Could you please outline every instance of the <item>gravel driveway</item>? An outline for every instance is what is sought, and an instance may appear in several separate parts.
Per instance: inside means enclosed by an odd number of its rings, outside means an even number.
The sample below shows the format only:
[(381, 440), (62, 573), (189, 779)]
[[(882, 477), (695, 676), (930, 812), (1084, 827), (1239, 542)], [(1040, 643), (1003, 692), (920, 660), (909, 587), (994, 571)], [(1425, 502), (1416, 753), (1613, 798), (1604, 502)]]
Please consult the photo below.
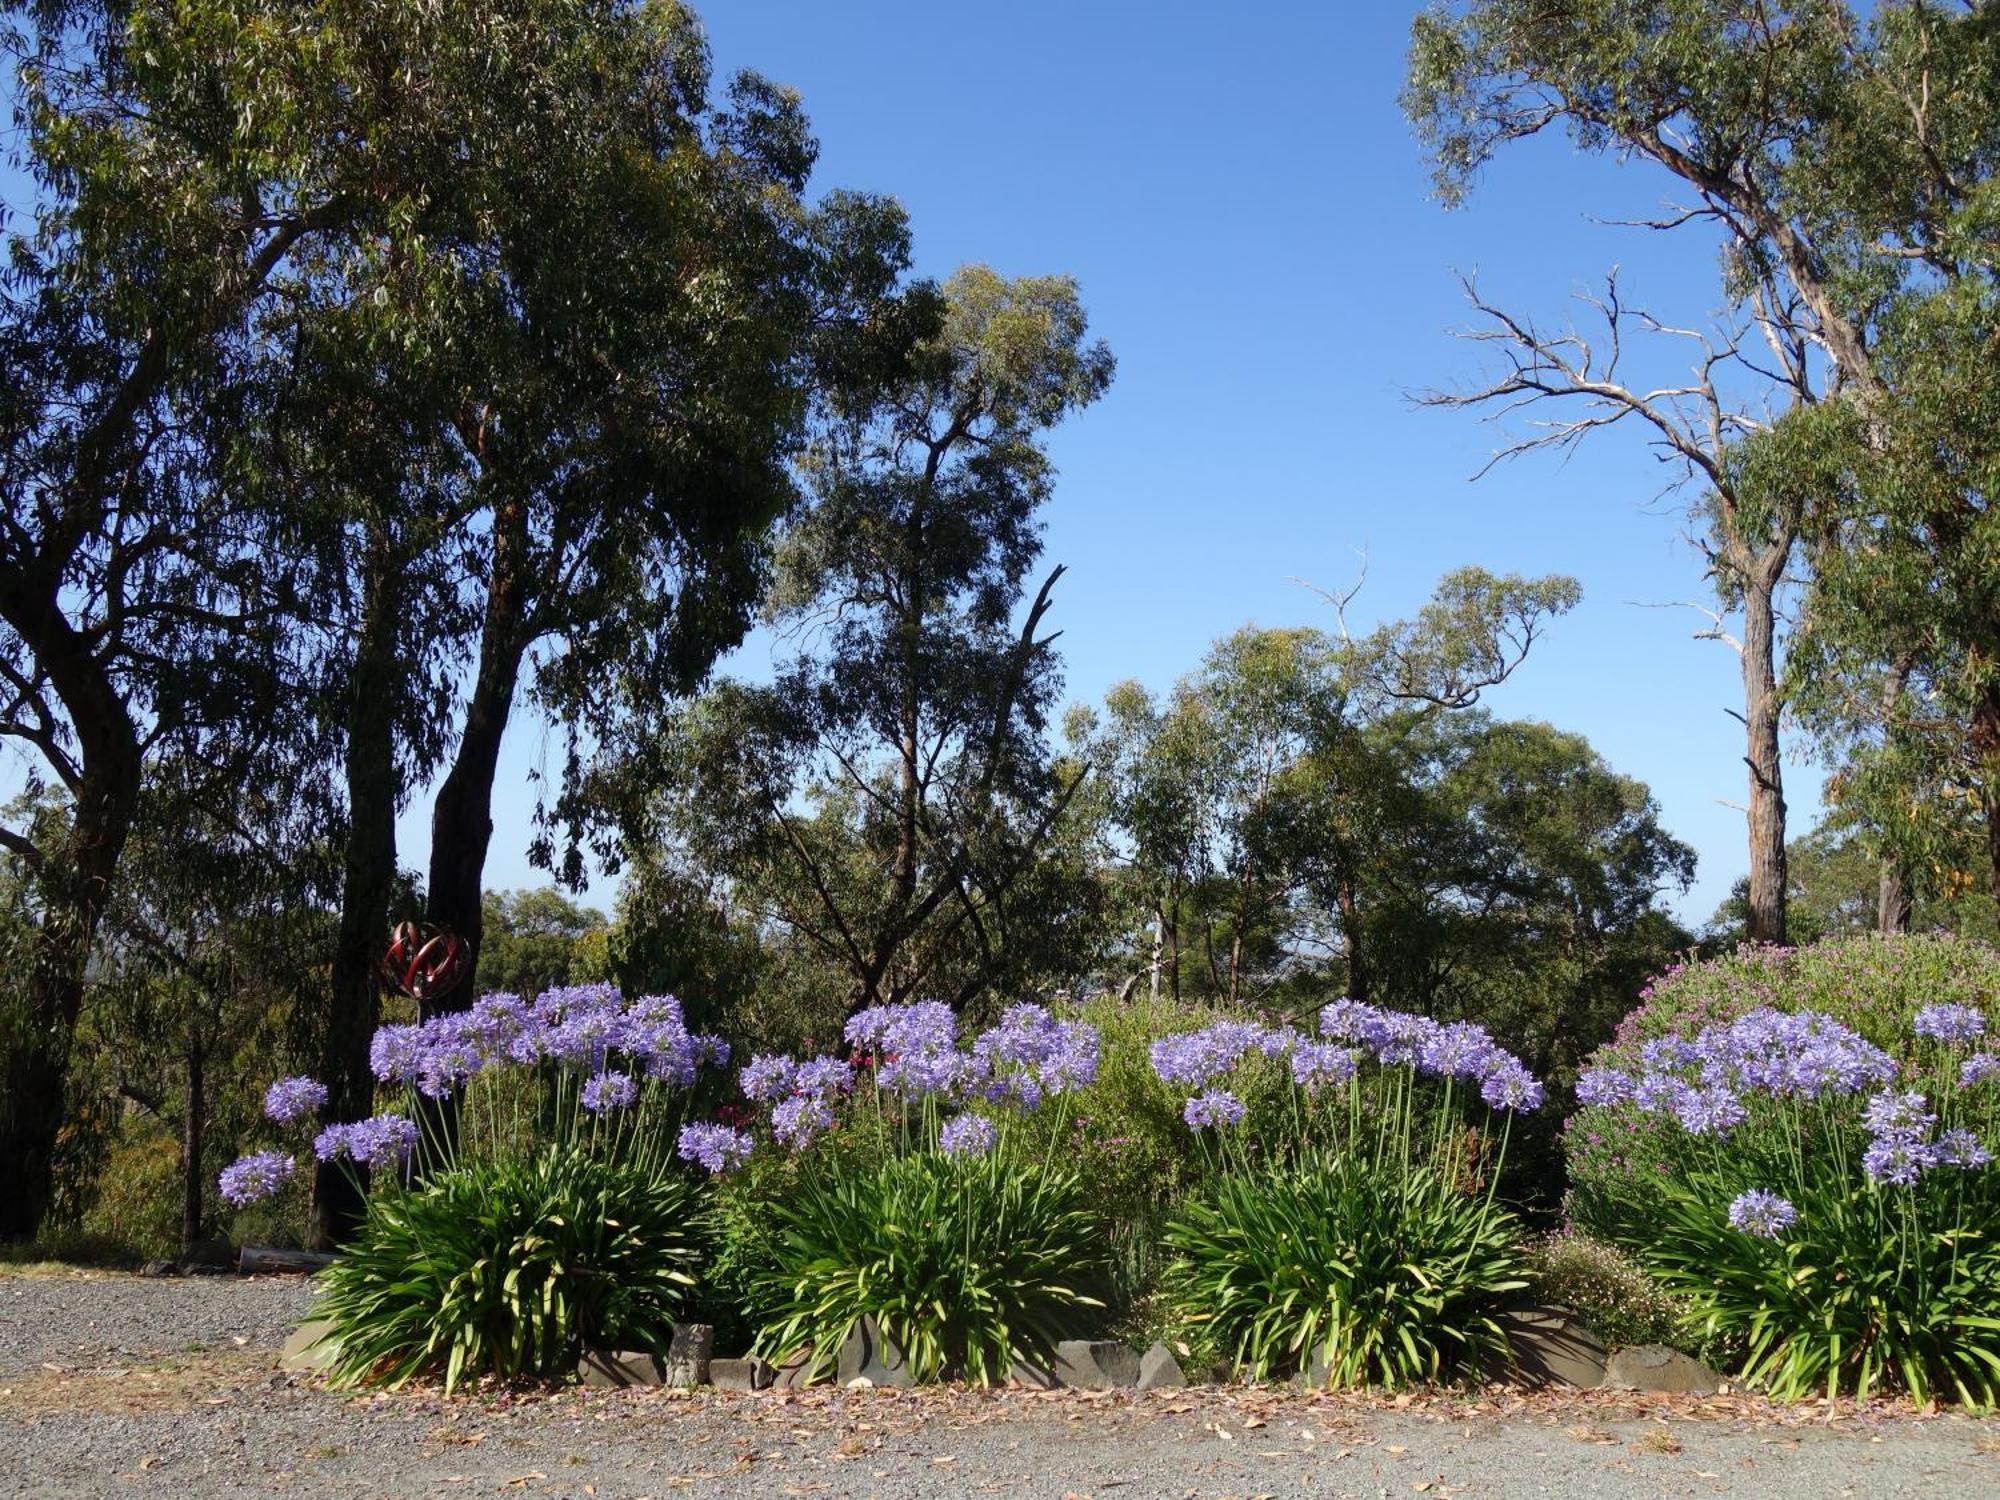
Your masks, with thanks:
[(1667, 1398), (1491, 1393), (1382, 1401), (1233, 1390), (1116, 1394), (813, 1392), (784, 1397), (644, 1392), (346, 1397), (272, 1370), (272, 1353), (311, 1299), (300, 1280), (149, 1281), (80, 1277), (0, 1278), (0, 1492), (39, 1495), (205, 1495), (396, 1496), (498, 1493), (605, 1497), (731, 1496), (922, 1497), (977, 1495), (1123, 1500), (1305, 1495), (1355, 1498), (1566, 1495), (1597, 1500), (1668, 1496), (2000, 1496), (2000, 1423), (1879, 1408), (1780, 1407), (1748, 1397)]

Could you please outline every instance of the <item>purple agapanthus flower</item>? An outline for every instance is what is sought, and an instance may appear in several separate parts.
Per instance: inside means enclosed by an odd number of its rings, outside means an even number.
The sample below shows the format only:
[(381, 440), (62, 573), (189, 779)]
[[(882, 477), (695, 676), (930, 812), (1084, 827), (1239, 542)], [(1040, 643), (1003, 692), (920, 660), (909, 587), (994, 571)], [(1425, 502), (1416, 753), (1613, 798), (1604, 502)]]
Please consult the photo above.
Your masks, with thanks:
[(1918, 1091), (1878, 1093), (1869, 1100), (1862, 1113), (1861, 1122), (1871, 1133), (1879, 1135), (1921, 1135), (1936, 1123), (1936, 1115), (1928, 1108), (1928, 1100)]
[(279, 1080), (270, 1086), (265, 1096), (264, 1109), (268, 1118), (279, 1123), (294, 1123), (315, 1114), (326, 1102), (328, 1094), (327, 1086), (309, 1077), (298, 1076)]
[(1969, 1088), (1982, 1083), (2000, 1079), (2000, 1053), (1985, 1051), (1969, 1056), (1961, 1065), (1959, 1076), (1960, 1086)]
[(1617, 1068), (1599, 1067), (1584, 1070), (1579, 1077), (1576, 1090), (1578, 1101), (1586, 1105), (1614, 1105), (1628, 1102), (1633, 1098), (1636, 1085), (1634, 1079), (1627, 1073)]
[(585, 1110), (597, 1116), (630, 1107), (636, 1101), (638, 1094), (638, 1081), (630, 1074), (612, 1071), (595, 1073), (584, 1083), (581, 1093), (581, 1101)]
[(291, 1156), (273, 1149), (244, 1156), (223, 1169), (218, 1178), (218, 1188), (226, 1200), (238, 1207), (273, 1196), (294, 1174), (297, 1161)]
[(1500, 1051), (1487, 1029), (1472, 1023), (1461, 1022), (1434, 1028), (1418, 1044), (1416, 1061), (1420, 1071), (1431, 1076), (1465, 1080), (1485, 1078), (1495, 1065)]
[(1344, 998), (1322, 1008), (1319, 1017), (1319, 1030), (1322, 1035), (1342, 1041), (1359, 1042), (1363, 1040), (1365, 1028), (1380, 1020), (1382, 1013), (1375, 1007), (1351, 998)]
[(1504, 1065), (1489, 1072), (1482, 1085), (1481, 1098), (1492, 1108), (1515, 1113), (1530, 1112), (1540, 1108), (1544, 1098), (1544, 1087), (1523, 1064), (1510, 1058)]
[(740, 1080), (742, 1092), (749, 1099), (760, 1102), (776, 1102), (793, 1093), (796, 1064), (788, 1057), (769, 1054), (757, 1054), (741, 1069)]
[(1743, 1232), (1760, 1238), (1775, 1239), (1798, 1222), (1798, 1211), (1791, 1202), (1774, 1192), (1762, 1189), (1752, 1189), (1738, 1196), (1728, 1210), (1728, 1220), (1731, 1226)]
[(1869, 1176), (1877, 1181), (1897, 1186), (1913, 1185), (1924, 1171), (1938, 1164), (1936, 1149), (1910, 1134), (1892, 1134), (1879, 1137), (1872, 1141), (1863, 1156), (1863, 1165)]
[(793, 1069), (790, 1080), (790, 1090), (795, 1093), (827, 1098), (850, 1091), (854, 1081), (854, 1068), (844, 1059), (828, 1056), (813, 1058), (799, 1064)]
[(1953, 1044), (1970, 1043), (1987, 1031), (1986, 1018), (1979, 1010), (1962, 1004), (1944, 1003), (1920, 1009), (1914, 1019), (1914, 1029), (1917, 1035)]
[(1233, 1127), (1242, 1121), (1246, 1113), (1246, 1106), (1234, 1093), (1226, 1090), (1213, 1089), (1189, 1099), (1183, 1109), (1184, 1121), (1194, 1129)]
[(1353, 1050), (1336, 1044), (1302, 1041), (1295, 1046), (1291, 1054), (1290, 1065), (1294, 1082), (1309, 1091), (1349, 1082), (1357, 1073), (1357, 1063)]
[(1697, 1089), (1690, 1088), (1674, 1105), (1673, 1113), (1683, 1128), (1693, 1135), (1725, 1138), (1748, 1118), (1748, 1111), (1740, 1097), (1726, 1087), (1711, 1086)]
[(712, 1174), (721, 1174), (743, 1164), (751, 1154), (754, 1142), (749, 1134), (724, 1124), (714, 1123), (690, 1123), (682, 1127), (677, 1137), (677, 1153), (680, 1159), (697, 1162)]
[(1961, 1126), (1943, 1131), (1931, 1148), (1936, 1164), (1971, 1169), (1987, 1166), (1994, 1161), (1994, 1154), (1985, 1147), (1974, 1132)]
[(315, 1157), (324, 1162), (347, 1158), (375, 1170), (399, 1166), (408, 1159), (419, 1138), (419, 1130), (414, 1122), (393, 1114), (384, 1114), (358, 1121), (327, 1126), (314, 1140)]
[(955, 1117), (941, 1128), (939, 1140), (940, 1149), (947, 1155), (965, 1157), (987, 1155), (998, 1141), (998, 1131), (994, 1122), (983, 1117), (967, 1114)]
[(816, 1095), (798, 1094), (778, 1104), (772, 1113), (772, 1133), (775, 1138), (791, 1146), (794, 1151), (802, 1150), (834, 1123), (833, 1112), (824, 1099)]

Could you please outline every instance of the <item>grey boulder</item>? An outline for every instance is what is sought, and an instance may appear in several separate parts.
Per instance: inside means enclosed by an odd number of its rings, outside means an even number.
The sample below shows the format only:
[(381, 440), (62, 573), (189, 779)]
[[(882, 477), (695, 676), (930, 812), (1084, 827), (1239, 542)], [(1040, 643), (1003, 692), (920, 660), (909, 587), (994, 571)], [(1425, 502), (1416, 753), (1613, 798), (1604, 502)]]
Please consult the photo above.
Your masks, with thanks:
[(1140, 1391), (1186, 1387), (1188, 1382), (1176, 1358), (1163, 1342), (1155, 1342), (1140, 1359), (1136, 1386)]
[(1714, 1395), (1725, 1383), (1724, 1378), (1698, 1360), (1671, 1348), (1656, 1344), (1621, 1348), (1614, 1352), (1607, 1363), (1604, 1384), (1608, 1388), (1667, 1394)]

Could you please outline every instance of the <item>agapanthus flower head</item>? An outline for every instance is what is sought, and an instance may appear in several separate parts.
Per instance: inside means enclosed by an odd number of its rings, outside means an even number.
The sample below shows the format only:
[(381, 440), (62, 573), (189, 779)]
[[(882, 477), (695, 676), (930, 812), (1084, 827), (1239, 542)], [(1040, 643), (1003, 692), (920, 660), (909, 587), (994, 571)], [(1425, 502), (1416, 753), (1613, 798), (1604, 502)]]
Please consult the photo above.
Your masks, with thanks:
[(315, 1114), (326, 1102), (328, 1094), (327, 1086), (309, 1077), (298, 1076), (279, 1080), (270, 1086), (265, 1096), (264, 1110), (267, 1117), (278, 1123), (294, 1123)]
[(581, 1093), (581, 1102), (585, 1110), (597, 1116), (628, 1108), (637, 1101), (639, 1088), (638, 1081), (631, 1074), (608, 1070), (591, 1075), (584, 1084)]
[(1489, 1072), (1482, 1083), (1481, 1097), (1491, 1108), (1514, 1113), (1531, 1112), (1540, 1108), (1544, 1098), (1544, 1087), (1522, 1063), (1510, 1058), (1505, 1064)]
[(1153, 1043), (1150, 1056), (1155, 1072), (1163, 1081), (1201, 1086), (1235, 1069), (1249, 1051), (1264, 1052), (1264, 1043), (1271, 1034), (1267, 1028), (1249, 1022), (1222, 1021), (1193, 1032), (1169, 1036)]
[(1375, 1054), (1383, 1066), (1414, 1066), (1425, 1048), (1437, 1035), (1441, 1029), (1438, 1023), (1426, 1017), (1401, 1012), (1381, 1011), (1374, 1019), (1363, 1024), (1361, 1039)]
[(789, 1057), (771, 1054), (757, 1054), (741, 1069), (740, 1080), (742, 1092), (749, 1099), (760, 1102), (775, 1102), (793, 1093), (793, 1079), (798, 1067)]
[(1291, 1051), (1290, 1066), (1294, 1083), (1309, 1091), (1345, 1083), (1356, 1075), (1358, 1065), (1353, 1049), (1333, 1043), (1301, 1041)]
[(722, 1174), (746, 1162), (753, 1150), (753, 1139), (748, 1133), (725, 1124), (696, 1122), (684, 1125), (677, 1136), (677, 1154), (681, 1160), (697, 1162), (712, 1174)]
[(990, 1100), (1008, 1099), (1030, 1109), (1044, 1097), (1077, 1091), (1095, 1081), (1100, 1063), (1101, 1040), (1096, 1029), (1083, 1023), (1059, 1021), (1041, 1004), (1023, 1003), (1008, 1007), (999, 1025), (975, 1038), (971, 1051), (974, 1066), (970, 1076), (990, 1079), (983, 1091)]
[(1881, 1092), (1871, 1098), (1862, 1112), (1861, 1121), (1865, 1128), (1877, 1135), (1923, 1135), (1936, 1123), (1936, 1114), (1929, 1109), (1928, 1099), (1917, 1091)]
[(1228, 1090), (1213, 1089), (1188, 1099), (1183, 1111), (1184, 1121), (1194, 1129), (1212, 1128), (1219, 1129), (1232, 1127), (1240, 1123), (1246, 1114), (1246, 1107), (1238, 1096)]
[(1639, 1078), (1633, 1088), (1632, 1101), (1642, 1111), (1648, 1113), (1671, 1112), (1683, 1097), (1691, 1091), (1691, 1086), (1685, 1082), (1666, 1074), (1648, 1073)]
[(826, 1056), (809, 1059), (794, 1068), (789, 1079), (791, 1092), (828, 1098), (850, 1091), (854, 1082), (854, 1069), (845, 1059)]
[(1641, 1060), (1649, 1069), (1668, 1070), (1688, 1065), (1697, 1060), (1696, 1046), (1677, 1034), (1648, 1040), (1641, 1048)]
[(370, 1068), (376, 1078), (385, 1082), (414, 1083), (423, 1069), (428, 1046), (422, 1027), (412, 1024), (392, 1023), (379, 1027), (370, 1042)]
[(976, 1115), (962, 1114), (947, 1122), (940, 1131), (939, 1145), (946, 1155), (966, 1157), (987, 1155), (998, 1141), (998, 1129), (993, 1121)]
[(831, 1128), (834, 1122), (833, 1110), (822, 1097), (809, 1094), (798, 1094), (778, 1104), (772, 1114), (772, 1132), (774, 1137), (792, 1147), (794, 1151), (803, 1150), (821, 1133)]
[(1798, 1222), (1798, 1211), (1792, 1203), (1775, 1192), (1762, 1189), (1752, 1189), (1738, 1196), (1728, 1209), (1728, 1220), (1731, 1226), (1742, 1232), (1761, 1238), (1776, 1239)]
[(1967, 1088), (2000, 1079), (2000, 1052), (1982, 1051), (1965, 1059), (1961, 1066), (1959, 1076), (1960, 1085)]
[(1990, 1165), (1994, 1160), (1994, 1155), (1969, 1128), (1956, 1127), (1940, 1133), (1931, 1150), (1937, 1164), (1965, 1169), (1974, 1169)]
[(1674, 1104), (1673, 1113), (1684, 1129), (1693, 1135), (1724, 1138), (1748, 1118), (1748, 1111), (1740, 1097), (1727, 1087), (1713, 1085), (1708, 1087), (1688, 1089)]
[(1585, 1069), (1579, 1077), (1576, 1091), (1578, 1100), (1581, 1104), (1607, 1106), (1629, 1102), (1633, 1098), (1636, 1085), (1633, 1077), (1620, 1069), (1607, 1067)]
[(345, 1158), (372, 1169), (384, 1169), (406, 1163), (420, 1136), (415, 1122), (393, 1114), (384, 1114), (353, 1122), (334, 1124), (323, 1129), (314, 1140), (315, 1155), (320, 1161), (329, 1162)]
[(1469, 1022), (1459, 1022), (1434, 1028), (1418, 1044), (1416, 1062), (1420, 1071), (1430, 1076), (1467, 1080), (1485, 1077), (1495, 1064), (1501, 1051), (1485, 1028)]
[(1363, 1029), (1380, 1018), (1382, 1013), (1374, 1006), (1349, 998), (1343, 998), (1323, 1007), (1319, 1016), (1319, 1030), (1322, 1035), (1342, 1041), (1358, 1042), (1363, 1040)]
[(243, 1156), (223, 1169), (218, 1178), (218, 1188), (226, 1200), (238, 1207), (273, 1196), (295, 1172), (297, 1161), (291, 1156), (274, 1149)]
[(1863, 1165), (1869, 1176), (1879, 1182), (1897, 1186), (1913, 1185), (1925, 1170), (1938, 1164), (1936, 1149), (1912, 1134), (1896, 1133), (1876, 1137), (1863, 1154)]
[(1970, 1043), (1987, 1031), (1986, 1017), (1976, 1008), (1956, 1003), (1944, 1003), (1919, 1009), (1914, 1019), (1914, 1029), (1917, 1035), (1953, 1044)]

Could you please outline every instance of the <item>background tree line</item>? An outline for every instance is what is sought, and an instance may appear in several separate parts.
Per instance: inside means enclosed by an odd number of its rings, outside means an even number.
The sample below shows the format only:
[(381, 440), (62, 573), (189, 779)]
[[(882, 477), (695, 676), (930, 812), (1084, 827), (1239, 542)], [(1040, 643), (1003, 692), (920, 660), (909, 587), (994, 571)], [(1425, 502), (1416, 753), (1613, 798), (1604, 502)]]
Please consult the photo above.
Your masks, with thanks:
[[(41, 1), (4, 7), (23, 169), (0, 300), (6, 511), (0, 546), (0, 728), (27, 770), (0, 833), (0, 1240), (105, 1217), (105, 1184), (162, 1182), (190, 1240), (219, 1222), (201, 1184), (255, 1118), (254, 1081), (299, 1066), (331, 1083), (330, 1120), (365, 1113), (385, 933), (405, 917), (458, 932), (474, 972), (449, 998), (597, 979), (682, 993), (699, 1024), (775, 1045), (828, 1036), (866, 1004), (933, 997), (979, 1012), (1024, 996), (1154, 993), (1185, 1005), (1286, 1012), (1347, 992), (1504, 1028), (1559, 1086), (1655, 971), (1695, 940), (1659, 904), (1694, 868), (1641, 786), (1555, 726), (1496, 718), (1483, 702), (1578, 597), (1574, 582), (1455, 570), (1413, 617), (1350, 633), (1354, 592), (1329, 594), (1315, 623), (1238, 631), (1172, 685), (1128, 684), (1065, 712), (1059, 641), (1065, 570), (1042, 554), (1051, 432), (1105, 394), (1115, 370), (1070, 279), (966, 268), (939, 284), (912, 275), (908, 223), (891, 198), (809, 186), (817, 149), (798, 98), (754, 73), (716, 81), (696, 17), (664, 0), (452, 0), (388, 9), (351, 0)], [(1994, 5), (1471, 0), (1417, 21), (1404, 99), (1448, 199), (1507, 143), (1554, 128), (1667, 182), (1686, 199), (1653, 226), (1716, 258), (1716, 317), (1654, 317), (1609, 283), (1582, 326), (1547, 326), (1470, 294), (1487, 369), (1430, 400), (1539, 422), (1507, 454), (1639, 427), (1684, 477), (1718, 637), (1741, 655), (1749, 879), (1707, 938), (1777, 941), (1866, 926), (1991, 928), (2000, 864), (2000, 581), (1994, 555), (2000, 12)], [(554, 725), (565, 753), (539, 795), (537, 861), (573, 892), (595, 865), (622, 877), (608, 919), (555, 892), (485, 891), (500, 743), (523, 706)], [(1803, 730), (1831, 768), (1829, 821), (1808, 835), (1787, 826), (1780, 727)], [(1659, 389), (1627, 377), (1626, 348), (1685, 342), (1693, 373)], [(715, 679), (714, 665), (760, 622), (780, 647), (768, 680)], [(336, 1237), (356, 1204), (333, 1171), (311, 1193), (314, 1234)], [(434, 785), (429, 849), (398, 848), (397, 814)]]

